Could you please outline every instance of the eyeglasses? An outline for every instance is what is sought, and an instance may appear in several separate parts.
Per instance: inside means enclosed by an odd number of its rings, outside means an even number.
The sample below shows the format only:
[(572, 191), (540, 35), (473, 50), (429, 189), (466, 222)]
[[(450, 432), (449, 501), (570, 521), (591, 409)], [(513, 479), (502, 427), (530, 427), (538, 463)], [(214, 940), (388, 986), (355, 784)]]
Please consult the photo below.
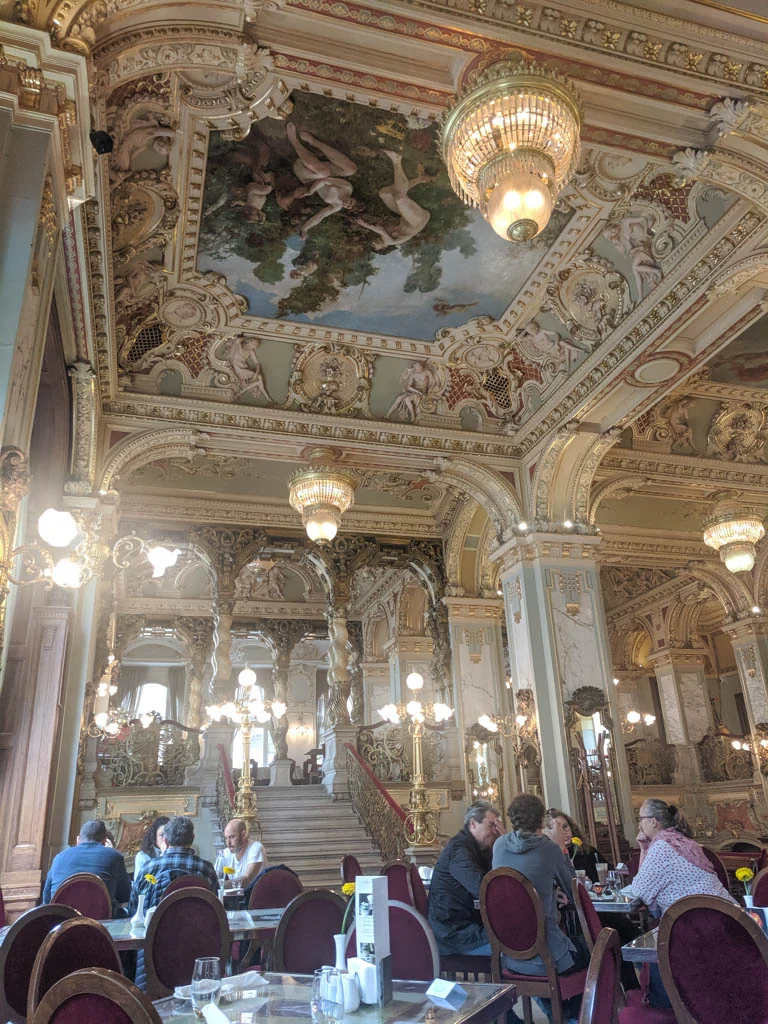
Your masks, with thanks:
[(638, 817), (638, 821), (647, 820), (654, 820), (656, 816), (645, 816), (639, 815)]

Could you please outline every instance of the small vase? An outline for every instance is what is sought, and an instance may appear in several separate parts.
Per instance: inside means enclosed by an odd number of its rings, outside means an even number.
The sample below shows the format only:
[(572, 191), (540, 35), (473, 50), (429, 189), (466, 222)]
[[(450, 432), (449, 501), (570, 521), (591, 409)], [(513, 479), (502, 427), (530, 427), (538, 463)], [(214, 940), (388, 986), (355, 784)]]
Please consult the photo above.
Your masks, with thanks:
[(335, 951), (336, 955), (335, 962), (335, 969), (341, 972), (347, 972), (346, 955), (346, 948), (347, 936), (344, 934), (335, 934), (333, 937), (335, 945)]
[(745, 893), (743, 899), (744, 897), (744, 903), (746, 908), (753, 908), (754, 904), (753, 903), (753, 898), (752, 894)]
[(357, 975), (353, 974), (345, 973), (341, 976), (344, 999), (344, 1009), (345, 1013), (352, 1013), (359, 1009), (361, 998), (360, 989)]
[(146, 894), (140, 894), (138, 897), (138, 904), (136, 912), (131, 919), (131, 928), (132, 930), (145, 927), (145, 920), (144, 907), (146, 898)]

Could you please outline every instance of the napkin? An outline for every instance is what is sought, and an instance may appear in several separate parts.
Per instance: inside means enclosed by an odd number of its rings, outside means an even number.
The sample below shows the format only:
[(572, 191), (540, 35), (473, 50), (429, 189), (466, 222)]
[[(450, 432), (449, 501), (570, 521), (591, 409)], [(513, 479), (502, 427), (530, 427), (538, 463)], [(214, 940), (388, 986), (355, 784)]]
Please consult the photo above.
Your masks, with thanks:
[(210, 1024), (230, 1024), (229, 1018), (213, 1003), (209, 1003), (201, 1010), (204, 1020)]
[[(267, 980), (257, 971), (250, 971), (222, 979), (221, 988), (221, 998), (226, 999), (232, 992), (241, 990), (252, 989), (258, 986), (268, 984)], [(191, 986), (177, 986), (174, 992), (174, 997), (178, 999), (187, 1000), (191, 999)]]

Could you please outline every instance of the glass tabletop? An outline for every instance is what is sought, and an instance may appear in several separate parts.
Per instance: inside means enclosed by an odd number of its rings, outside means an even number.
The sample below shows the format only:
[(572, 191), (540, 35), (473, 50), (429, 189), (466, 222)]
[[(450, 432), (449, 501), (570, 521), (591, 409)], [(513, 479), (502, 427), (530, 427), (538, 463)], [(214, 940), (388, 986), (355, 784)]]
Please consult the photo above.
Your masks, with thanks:
[(625, 961), (636, 963), (654, 963), (658, 962), (657, 946), (657, 938), (658, 928), (645, 933), (630, 943), (622, 947), (622, 956)]
[[(393, 1024), (403, 1022), (444, 1024), (488, 1024), (513, 1007), (516, 997), (514, 985), (465, 983), (461, 986), (467, 993), (466, 999), (458, 1009), (439, 1006), (426, 995), (429, 982), (394, 981), (392, 1001), (382, 1006), (362, 1005), (353, 1017), (361, 1024)], [(241, 997), (231, 1002), (221, 1001), (220, 1008), (229, 1020), (241, 1024), (255, 1024), (279, 1019), (282, 1024), (305, 1024), (311, 1020), (310, 999), (313, 979), (311, 975), (264, 974), (262, 984), (241, 993)], [(198, 1024), (190, 1002), (171, 997), (153, 1003), (162, 1020), (172, 1020), (178, 1024)]]
[[(230, 931), (233, 941), (276, 928), (283, 913), (283, 907), (253, 911), (241, 910), (227, 911), (227, 917)], [(110, 934), (118, 950), (135, 949), (143, 948), (147, 928), (133, 928), (130, 919), (114, 919), (101, 922)]]

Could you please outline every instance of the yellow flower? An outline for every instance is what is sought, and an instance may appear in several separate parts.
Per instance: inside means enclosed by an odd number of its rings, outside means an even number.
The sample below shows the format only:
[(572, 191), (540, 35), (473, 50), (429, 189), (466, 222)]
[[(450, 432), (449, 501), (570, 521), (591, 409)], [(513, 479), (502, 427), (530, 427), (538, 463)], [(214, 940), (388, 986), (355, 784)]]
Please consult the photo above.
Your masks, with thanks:
[(737, 869), (734, 876), (741, 882), (751, 882), (754, 877), (754, 872), (748, 867), (744, 866)]
[(342, 885), (342, 894), (348, 897), (354, 895), (356, 887), (354, 882), (347, 882)]
[(157, 884), (157, 877), (150, 873), (146, 873), (144, 877), (145, 880), (152, 885)]
[(581, 839), (575, 836), (573, 836), (571, 840), (571, 844), (577, 847), (582, 847), (583, 843)]
[(223, 869), (223, 874), (227, 876), (233, 876), (235, 873), (235, 869), (231, 867), (227, 866), (226, 865)]

